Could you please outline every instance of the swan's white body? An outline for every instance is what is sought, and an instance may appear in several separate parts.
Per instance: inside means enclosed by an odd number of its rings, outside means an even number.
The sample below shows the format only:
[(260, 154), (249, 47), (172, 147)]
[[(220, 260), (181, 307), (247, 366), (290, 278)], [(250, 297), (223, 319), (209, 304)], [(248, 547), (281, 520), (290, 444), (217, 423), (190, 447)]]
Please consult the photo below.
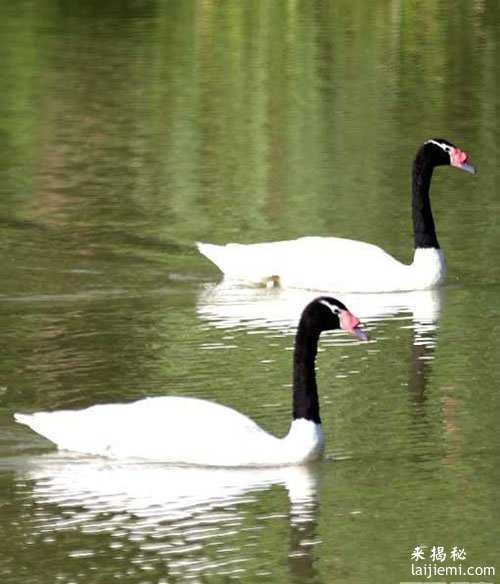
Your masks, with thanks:
[(197, 244), (200, 252), (217, 265), (227, 278), (261, 286), (278, 281), (281, 287), (342, 292), (387, 292), (431, 289), (442, 283), (446, 275), (446, 264), (441, 249), (431, 248), (416, 248), (412, 264), (407, 265), (398, 261), (378, 246), (348, 239), (329, 237), (305, 237), (295, 240), (244, 245), (231, 243), (223, 246), (201, 243)]
[(143, 399), (132, 403), (122, 404), (96, 405), (83, 410), (69, 411), (41, 412), (30, 415), (15, 414), (15, 420), (28, 426), (57, 445), (59, 449), (119, 459), (129, 458), (159, 461), (168, 463), (226, 467), (251, 466), (274, 466), (300, 464), (317, 458), (321, 453), (324, 441), (321, 425), (304, 419), (297, 419), (292, 422), (289, 433), (282, 439), (276, 438), (262, 429), (248, 417), (228, 407), (200, 399), (168, 396)]

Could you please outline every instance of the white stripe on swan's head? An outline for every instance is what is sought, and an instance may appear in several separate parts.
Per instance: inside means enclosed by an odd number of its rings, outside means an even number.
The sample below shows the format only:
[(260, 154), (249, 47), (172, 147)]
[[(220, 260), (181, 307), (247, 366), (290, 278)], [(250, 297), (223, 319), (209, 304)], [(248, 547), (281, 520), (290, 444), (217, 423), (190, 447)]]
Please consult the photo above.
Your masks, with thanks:
[(328, 302), (324, 300), (320, 300), (319, 303), (324, 305), (328, 307), (332, 312), (333, 314), (338, 315), (340, 314), (340, 308), (336, 306), (332, 305)]
[(423, 144), (433, 144), (441, 149), (446, 153), (450, 155), (454, 148), (455, 147), (451, 144), (443, 140), (439, 140), (429, 139)]
[(318, 302), (329, 308), (334, 315), (339, 316), (341, 313), (341, 311), (348, 311), (347, 307), (342, 303), (334, 298), (330, 297), (323, 297), (319, 299), (318, 298)]

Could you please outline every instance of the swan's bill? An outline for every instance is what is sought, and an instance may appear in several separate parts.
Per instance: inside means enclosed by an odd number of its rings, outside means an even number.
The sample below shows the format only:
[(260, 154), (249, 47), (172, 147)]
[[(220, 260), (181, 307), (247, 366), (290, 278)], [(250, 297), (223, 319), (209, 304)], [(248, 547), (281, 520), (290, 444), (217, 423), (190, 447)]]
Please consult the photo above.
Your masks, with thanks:
[(340, 325), (342, 329), (352, 334), (362, 341), (368, 341), (368, 335), (365, 330), (361, 327), (361, 323), (359, 319), (347, 310), (340, 310)]
[(368, 333), (363, 329), (359, 326), (357, 327), (356, 327), (350, 331), (348, 331), (359, 339), (359, 340), (364, 341), (368, 341), (369, 339)]
[(477, 172), (476, 168), (473, 166), (467, 163), (463, 163), (462, 165), (457, 168), (459, 168), (462, 170), (463, 170), (472, 174), (476, 174)]
[(472, 174), (476, 174), (476, 169), (468, 163), (468, 155), (464, 152), (458, 148), (452, 148), (450, 154), (450, 164), (455, 167), (463, 170)]

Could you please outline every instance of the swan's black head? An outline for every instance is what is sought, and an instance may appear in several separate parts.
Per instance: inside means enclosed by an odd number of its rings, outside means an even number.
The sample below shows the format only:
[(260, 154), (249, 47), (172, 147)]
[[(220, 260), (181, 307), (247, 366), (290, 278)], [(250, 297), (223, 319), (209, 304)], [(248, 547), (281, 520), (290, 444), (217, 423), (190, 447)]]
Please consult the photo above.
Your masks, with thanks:
[(425, 141), (416, 157), (422, 156), (434, 166), (451, 165), (470, 173), (475, 174), (476, 171), (474, 167), (468, 163), (468, 155), (448, 141), (441, 138), (436, 138)]
[(306, 306), (302, 314), (301, 323), (318, 332), (341, 329), (354, 335), (361, 340), (368, 340), (368, 335), (361, 327), (360, 320), (352, 314), (342, 302), (332, 297), (323, 296), (317, 298)]

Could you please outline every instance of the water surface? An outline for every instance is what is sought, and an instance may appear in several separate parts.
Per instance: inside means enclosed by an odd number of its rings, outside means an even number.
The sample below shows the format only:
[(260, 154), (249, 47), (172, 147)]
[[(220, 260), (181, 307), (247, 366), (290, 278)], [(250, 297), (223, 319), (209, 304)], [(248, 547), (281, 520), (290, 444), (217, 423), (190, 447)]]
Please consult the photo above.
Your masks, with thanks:
[[(0, 6), (1, 93), (0, 98), (0, 316), (2, 351), (0, 368), (0, 578), (4, 584), (103, 583), (229, 582), (378, 583), (410, 581), (411, 553), (416, 545), (466, 548), (468, 566), (498, 566), (499, 516), (499, 418), (500, 248), (497, 147), (499, 8), (495, 2), (344, 2), (115, 2), (57, 3), (47, 0)], [(227, 404), (249, 415), (268, 430), (283, 436), (289, 425), (292, 338), (299, 313), (314, 292), (244, 289), (221, 283), (219, 273), (193, 248), (196, 240), (255, 242), (313, 234), (344, 236), (376, 243), (403, 261), (411, 260), (410, 171), (413, 154), (424, 139), (443, 136), (467, 151), (480, 171), (476, 178), (446, 167), (435, 172), (432, 194), (437, 230), (449, 267), (448, 284), (438, 292), (342, 297), (366, 323), (372, 340), (363, 345), (338, 333), (324, 334), (318, 364), (321, 411), (327, 439), (324, 460), (305, 468), (255, 472), (176, 468), (147, 464), (110, 462), (55, 452), (48, 442), (12, 421), (12, 412), (75, 408), (158, 395), (196, 396)]]

